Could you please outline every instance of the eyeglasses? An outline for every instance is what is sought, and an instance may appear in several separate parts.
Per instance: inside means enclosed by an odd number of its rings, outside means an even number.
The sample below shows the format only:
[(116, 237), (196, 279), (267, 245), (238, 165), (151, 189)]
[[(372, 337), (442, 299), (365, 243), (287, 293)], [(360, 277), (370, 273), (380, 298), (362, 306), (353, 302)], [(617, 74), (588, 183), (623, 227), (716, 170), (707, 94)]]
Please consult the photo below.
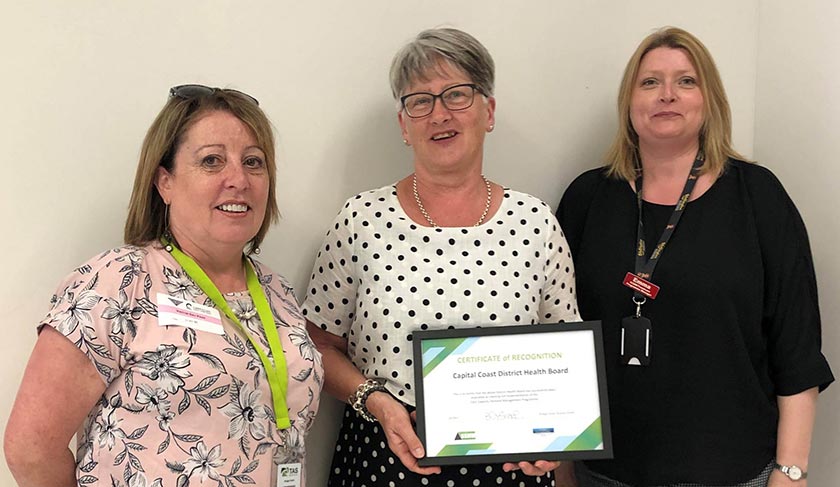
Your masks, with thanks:
[(204, 85), (194, 84), (186, 84), (170, 88), (169, 96), (189, 100), (205, 96), (209, 96), (219, 91), (227, 93), (231, 93), (238, 95), (259, 106), (258, 100), (252, 96), (240, 91), (232, 89), (226, 89), (210, 87)]
[(468, 109), (473, 105), (476, 91), (486, 96), (475, 84), (468, 83), (466, 84), (460, 84), (450, 87), (438, 94), (434, 94), (426, 92), (411, 93), (401, 97), (400, 102), (407, 115), (412, 118), (419, 118), (431, 114), (434, 109), (435, 101), (439, 98), (445, 108), (451, 111), (458, 111)]

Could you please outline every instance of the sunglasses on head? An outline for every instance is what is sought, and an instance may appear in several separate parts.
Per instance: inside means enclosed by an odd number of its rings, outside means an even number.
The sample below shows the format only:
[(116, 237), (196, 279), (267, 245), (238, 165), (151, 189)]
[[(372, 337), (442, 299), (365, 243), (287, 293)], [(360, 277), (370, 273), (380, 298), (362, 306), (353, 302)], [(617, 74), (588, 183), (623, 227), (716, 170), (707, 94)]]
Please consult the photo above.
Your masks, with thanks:
[(194, 84), (186, 84), (170, 88), (169, 96), (189, 100), (205, 96), (209, 96), (219, 91), (227, 93), (232, 93), (241, 96), (259, 106), (259, 101), (252, 96), (238, 90), (209, 87), (204, 85)]

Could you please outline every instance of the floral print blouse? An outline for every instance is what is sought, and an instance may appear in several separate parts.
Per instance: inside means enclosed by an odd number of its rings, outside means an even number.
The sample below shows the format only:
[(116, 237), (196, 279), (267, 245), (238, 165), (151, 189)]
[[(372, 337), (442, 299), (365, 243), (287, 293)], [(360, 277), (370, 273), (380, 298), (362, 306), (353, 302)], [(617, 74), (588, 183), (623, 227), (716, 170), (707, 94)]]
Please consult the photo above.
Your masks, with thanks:
[[(77, 476), (79, 484), (133, 487), (180, 487), (199, 484), (226, 487), (275, 485), (275, 464), (304, 462), (305, 438), (317, 411), (323, 380), (321, 357), (307, 333), (293, 291), (284, 279), (256, 261), (254, 267), (270, 304), (280, 336), (288, 371), (287, 405), (291, 428), (277, 430), (270, 387), (258, 354), (244, 335), (232, 332), (237, 326), (227, 321), (223, 335), (177, 326), (158, 325), (157, 293), (212, 306), (212, 302), (157, 242), (142, 247), (126, 246), (104, 252), (73, 271), (59, 287), (52, 299), (52, 307), (42, 323), (62, 333), (90, 359), (107, 387), (82, 426), (77, 439)], [(225, 296), (230, 306), (270, 359), (271, 352), (250, 295), (246, 291)]]

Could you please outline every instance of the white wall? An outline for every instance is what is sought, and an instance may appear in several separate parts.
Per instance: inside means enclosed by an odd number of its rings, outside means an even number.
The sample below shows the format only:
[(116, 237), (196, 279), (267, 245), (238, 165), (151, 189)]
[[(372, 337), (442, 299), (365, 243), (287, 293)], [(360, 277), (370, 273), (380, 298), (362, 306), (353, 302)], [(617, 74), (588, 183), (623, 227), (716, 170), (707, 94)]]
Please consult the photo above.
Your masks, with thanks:
[[(614, 98), (622, 68), (638, 42), (655, 27), (672, 23), (696, 33), (714, 53), (733, 105), (735, 143), (742, 152), (752, 156), (757, 84), (767, 100), (775, 97), (760, 84), (777, 68), (764, 62), (765, 76), (757, 76), (757, 60), (772, 56), (778, 63), (796, 63), (805, 74), (825, 66), (820, 56), (800, 57), (758, 27), (787, 17), (783, 11), (764, 19), (766, 10), (782, 10), (782, 3), (716, 0), (678, 4), (663, 0), (641, 2), (532, 0), (525, 2), (449, 1), (395, 2), (390, 0), (293, 2), (283, 1), (171, 1), (118, 2), (39, 0), (5, 4), (0, 21), (2, 115), (0, 119), (0, 151), (5, 184), (0, 194), (0, 216), (7, 227), (5, 249), (0, 255), (0, 304), (5, 313), (0, 359), (0, 430), (4, 425), (34, 338), (34, 330), (60, 277), (97, 252), (120, 243), (126, 205), (143, 134), (165, 100), (169, 86), (191, 82), (234, 87), (255, 95), (277, 128), (279, 144), (279, 205), (284, 216), (264, 245), (263, 259), (303, 290), (320, 238), (343, 200), (355, 192), (393, 182), (410, 171), (411, 155), (401, 142), (386, 76), (393, 52), (421, 29), (446, 23), (470, 31), (486, 44), (497, 62), (497, 127), (487, 142), (485, 172), (496, 181), (536, 195), (555, 205), (572, 176), (596, 164), (614, 129)], [(828, 256), (828, 241), (838, 232), (816, 227), (816, 222), (827, 222), (833, 176), (839, 176), (827, 159), (828, 151), (814, 147), (810, 173), (799, 172), (803, 158), (773, 158), (755, 149), (783, 177), (811, 226), (824, 300), (828, 305), (840, 270)], [(326, 401), (309, 441), (309, 483), (323, 485), (335, 433), (337, 402)], [(810, 81), (809, 87), (825, 87), (822, 93), (803, 86), (800, 72), (786, 77), (791, 90), (801, 85), (806, 101), (781, 107), (781, 120), (807, 116), (802, 105), (832, 97), (828, 84), (838, 80), (836, 60), (832, 79)], [(837, 476), (840, 469), (829, 461), (829, 430), (839, 422), (821, 412), (814, 462)], [(813, 130), (827, 148), (831, 128), (827, 107)], [(802, 13), (799, 29), (804, 32), (821, 18)], [(759, 135), (771, 142), (778, 127), (763, 123)], [(0, 469), (0, 486), (13, 484), (4, 464)], [(826, 342), (837, 339), (837, 332), (826, 326)]]
[[(840, 171), (838, 167), (838, 134), (840, 130), (840, 45), (840, 3), (829, 0), (807, 0), (796, 2), (777, 0), (761, 0), (759, 12), (758, 59), (756, 85), (755, 136), (755, 157), (778, 175), (798, 207), (807, 225), (817, 272), (823, 322), (823, 350), (834, 367), (835, 376), (840, 370), (840, 328), (836, 325), (840, 311), (840, 260), (837, 256), (837, 245), (840, 240), (840, 220), (837, 216), (837, 199), (840, 194)], [(836, 447), (840, 434), (840, 389), (835, 384), (820, 396), (808, 484), (816, 487), (837, 485), (840, 474), (840, 450)]]

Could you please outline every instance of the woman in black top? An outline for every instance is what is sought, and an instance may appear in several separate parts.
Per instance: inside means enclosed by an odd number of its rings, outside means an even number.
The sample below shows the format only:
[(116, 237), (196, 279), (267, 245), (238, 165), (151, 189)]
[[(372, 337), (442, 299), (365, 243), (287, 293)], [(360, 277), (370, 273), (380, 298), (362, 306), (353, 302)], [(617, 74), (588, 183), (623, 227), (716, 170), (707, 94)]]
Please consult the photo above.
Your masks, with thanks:
[(805, 486), (817, 395), (834, 379), (821, 350), (820, 321), (814, 272), (806, 232), (799, 213), (771, 171), (745, 161), (730, 146), (730, 111), (717, 69), (706, 48), (692, 35), (678, 28), (666, 28), (646, 37), (627, 64), (618, 98), (619, 130), (607, 157), (608, 166), (581, 174), (565, 192), (557, 213), (574, 256), (579, 308), (583, 318), (603, 320), (615, 458), (608, 461), (591, 461), (577, 470), (580, 486)]

